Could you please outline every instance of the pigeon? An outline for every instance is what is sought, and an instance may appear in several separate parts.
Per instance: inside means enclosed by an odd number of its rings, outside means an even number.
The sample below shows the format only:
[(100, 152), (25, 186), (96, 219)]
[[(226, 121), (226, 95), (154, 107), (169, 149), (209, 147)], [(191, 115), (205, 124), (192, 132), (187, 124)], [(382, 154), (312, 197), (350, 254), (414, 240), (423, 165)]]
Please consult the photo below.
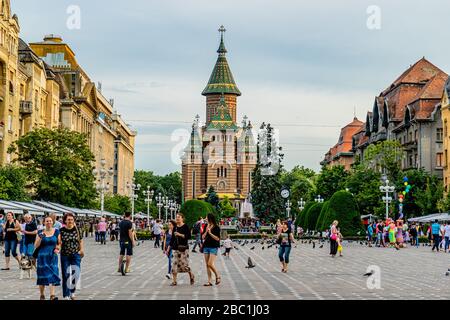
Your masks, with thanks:
[(371, 271), (366, 273), (362, 276), (368, 276), (366, 277), (373, 275), (374, 273), (375, 272)]
[(322, 243), (319, 248), (323, 248), (324, 245)]
[(446, 272), (445, 275), (448, 276), (450, 275), (450, 272)]
[(255, 248), (255, 247), (254, 245), (251, 249), (250, 247), (250, 250), (254, 250)]
[(266, 249), (264, 248), (266, 247), (262, 246), (262, 250)]
[(270, 248), (274, 245), (271, 244), (270, 246), (269, 244), (267, 248)]
[(253, 262), (249, 256), (248, 259), (248, 263), (247, 261), (248, 265), (244, 268), (254, 268), (256, 266)]
[(316, 246), (314, 241), (313, 243), (312, 241), (313, 247), (313, 249), (315, 249), (315, 245)]

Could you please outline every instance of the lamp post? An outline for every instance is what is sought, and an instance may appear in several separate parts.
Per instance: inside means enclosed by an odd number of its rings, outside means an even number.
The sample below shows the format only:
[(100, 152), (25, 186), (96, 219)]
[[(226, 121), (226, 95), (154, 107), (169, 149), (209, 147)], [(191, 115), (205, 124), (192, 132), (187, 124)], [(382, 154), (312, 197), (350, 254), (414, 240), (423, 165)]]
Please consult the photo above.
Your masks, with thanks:
[(291, 206), (292, 204), (289, 199), (286, 201), (286, 208), (287, 218), (291, 217), (290, 216)]
[(104, 199), (105, 191), (109, 190), (109, 182), (106, 182), (113, 176), (114, 172), (115, 171), (111, 168), (107, 170), (108, 169), (105, 169), (106, 164), (106, 160), (105, 159), (101, 159), (100, 164), (100, 169), (95, 169), (93, 170), (93, 174), (95, 177), (99, 177), (99, 182), (96, 186), (96, 190), (101, 193), (100, 194), (101, 208), (101, 213), (103, 216), (104, 206)]
[(152, 189), (151, 191), (149, 186), (147, 186), (147, 190), (145, 190), (143, 191), (143, 195), (146, 196), (145, 202), (147, 203), (147, 223), (149, 227), (150, 225), (150, 206), (152, 202), (153, 198), (154, 192)]
[(302, 200), (304, 199), (302, 197), (298, 202), (298, 207), (301, 212), (303, 210), (305, 205), (306, 205), (306, 201)]
[(158, 215), (158, 219), (161, 220), (161, 209), (163, 205), (164, 196), (163, 198), (160, 192), (156, 198), (155, 198), (157, 202), (158, 211), (159, 213)]
[(179, 207), (179, 206), (176, 202), (174, 199), (171, 204), (170, 211), (170, 218), (173, 219), (174, 219), (174, 212), (175, 214)]
[(165, 212), (165, 221), (167, 221), (168, 211), (169, 206), (170, 208), (169, 200), (167, 196), (165, 196), (163, 201)]
[(323, 203), (324, 201), (324, 199), (319, 195), (315, 198), (315, 202), (319, 203)]
[(135, 179), (133, 178), (133, 184), (127, 183), (127, 188), (130, 189), (130, 195), (132, 210), (132, 221), (134, 221), (135, 202), (138, 198), (138, 196), (135, 191), (139, 191), (141, 189), (141, 185), (139, 184), (136, 185), (135, 183)]
[(387, 178), (385, 181), (385, 185), (380, 186), (380, 192), (385, 193), (385, 196), (382, 197), (383, 202), (385, 202), (386, 206), (386, 221), (389, 217), (389, 205), (392, 201), (392, 197), (388, 194), (391, 193), (393, 193), (395, 190), (395, 186), (391, 186), (389, 185), (389, 181)]

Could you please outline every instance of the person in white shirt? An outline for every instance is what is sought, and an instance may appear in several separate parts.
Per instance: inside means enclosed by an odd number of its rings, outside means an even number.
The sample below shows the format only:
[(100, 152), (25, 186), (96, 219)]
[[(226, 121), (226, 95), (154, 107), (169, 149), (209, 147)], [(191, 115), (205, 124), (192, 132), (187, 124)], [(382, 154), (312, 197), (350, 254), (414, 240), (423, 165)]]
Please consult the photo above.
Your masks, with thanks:
[(444, 234), (445, 248), (444, 246), (445, 252), (449, 252), (448, 251), (450, 247), (450, 223), (448, 222), (447, 222), (444, 227)]
[(156, 220), (152, 228), (153, 233), (155, 237), (155, 241), (154, 248), (159, 248), (160, 246), (160, 242), (162, 230), (162, 225), (160, 222), (160, 220)]
[(223, 254), (224, 256), (229, 258), (230, 252), (233, 246), (232, 241), (229, 236), (224, 240), (224, 241), (223, 245), (225, 249), (225, 252)]

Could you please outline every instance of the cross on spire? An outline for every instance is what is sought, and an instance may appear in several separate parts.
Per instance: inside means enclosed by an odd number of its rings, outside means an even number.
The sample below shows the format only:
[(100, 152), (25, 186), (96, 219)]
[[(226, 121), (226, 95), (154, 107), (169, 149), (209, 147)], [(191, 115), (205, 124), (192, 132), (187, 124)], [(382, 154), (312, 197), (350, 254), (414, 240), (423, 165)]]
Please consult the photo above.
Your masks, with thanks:
[(226, 31), (225, 27), (222, 24), (218, 30), (219, 31), (221, 35), (221, 39), (219, 48), (217, 52), (218, 52), (220, 56), (224, 56), (227, 51), (224, 44), (223, 37), (223, 36)]
[(222, 37), (225, 31), (226, 33), (226, 30), (224, 26), (222, 24), (218, 30), (221, 34)]

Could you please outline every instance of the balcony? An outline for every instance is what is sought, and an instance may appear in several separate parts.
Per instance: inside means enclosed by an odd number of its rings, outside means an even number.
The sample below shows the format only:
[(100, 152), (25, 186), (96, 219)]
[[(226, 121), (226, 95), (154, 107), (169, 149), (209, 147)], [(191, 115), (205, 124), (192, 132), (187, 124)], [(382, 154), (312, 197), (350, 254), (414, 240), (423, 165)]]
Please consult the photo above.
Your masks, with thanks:
[(20, 113), (23, 114), (32, 114), (33, 110), (33, 106), (32, 101), (22, 101), (24, 100), (20, 101)]

